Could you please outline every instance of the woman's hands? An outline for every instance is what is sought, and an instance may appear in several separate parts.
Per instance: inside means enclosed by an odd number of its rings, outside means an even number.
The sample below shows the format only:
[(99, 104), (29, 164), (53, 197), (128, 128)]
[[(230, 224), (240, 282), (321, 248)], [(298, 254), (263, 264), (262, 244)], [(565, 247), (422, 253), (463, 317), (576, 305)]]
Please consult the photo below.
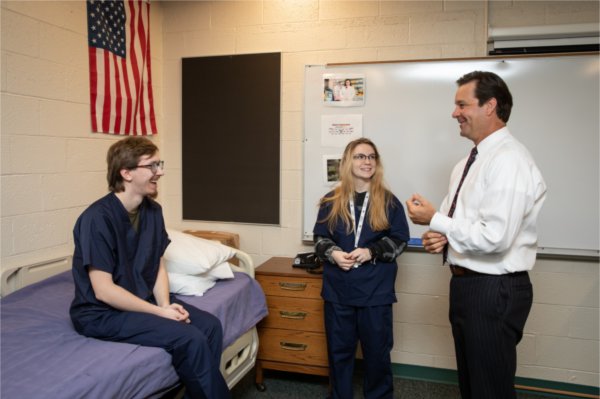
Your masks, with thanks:
[(357, 263), (359, 265), (366, 262), (370, 261), (372, 258), (370, 250), (367, 248), (355, 248), (352, 252), (348, 253), (343, 251), (333, 251), (331, 255), (334, 260), (338, 266), (345, 271), (347, 271), (354, 267)]

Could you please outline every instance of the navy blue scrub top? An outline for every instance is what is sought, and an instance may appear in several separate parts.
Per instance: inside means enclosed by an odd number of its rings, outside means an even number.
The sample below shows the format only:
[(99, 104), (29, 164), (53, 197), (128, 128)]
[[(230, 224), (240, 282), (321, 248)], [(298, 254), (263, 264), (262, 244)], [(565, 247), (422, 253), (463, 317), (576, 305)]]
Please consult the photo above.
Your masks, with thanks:
[[(395, 261), (390, 263), (376, 260), (376, 263), (366, 262), (357, 268), (353, 268), (346, 272), (333, 263), (325, 262), (323, 272), (323, 286), (321, 294), (324, 300), (351, 306), (375, 306), (391, 304), (397, 301), (394, 287), (397, 271), (397, 265)], [(392, 199), (387, 210), (387, 217), (391, 227), (382, 231), (373, 231), (370, 226), (368, 212), (367, 212), (358, 244), (359, 248), (365, 248), (385, 237), (392, 237), (402, 241), (408, 241), (410, 237), (408, 225), (403, 206), (391, 192)], [(337, 222), (335, 229), (331, 233), (328, 229), (327, 222), (322, 222), (331, 210), (331, 202), (320, 207), (313, 234), (330, 238), (344, 251), (348, 253), (354, 250), (355, 232), (346, 233), (346, 227), (341, 220)], [(355, 219), (358, 223), (360, 216), (360, 209), (355, 207)], [(333, 191), (326, 195), (331, 196)], [(371, 207), (371, 201), (367, 206)]]
[(158, 273), (161, 258), (170, 241), (166, 232), (161, 206), (151, 199), (145, 198), (139, 208), (139, 233), (133, 229), (126, 209), (114, 193), (110, 193), (88, 207), (77, 220), (73, 231), (75, 246), (72, 270), (75, 286), (75, 297), (71, 305), (70, 314), (76, 328), (80, 327), (87, 322), (97, 318), (101, 313), (114, 308), (96, 299), (88, 273), (89, 265), (111, 274), (115, 283), (140, 298), (153, 301), (153, 290)]

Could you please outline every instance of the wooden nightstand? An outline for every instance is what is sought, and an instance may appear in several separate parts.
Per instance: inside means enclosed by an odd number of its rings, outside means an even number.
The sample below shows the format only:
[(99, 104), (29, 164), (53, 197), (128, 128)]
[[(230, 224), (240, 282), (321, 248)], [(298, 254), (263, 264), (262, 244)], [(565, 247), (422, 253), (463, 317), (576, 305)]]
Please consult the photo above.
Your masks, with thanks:
[(255, 269), (256, 279), (265, 292), (269, 315), (258, 324), (259, 348), (256, 365), (256, 383), (259, 390), (264, 390), (263, 379), (263, 369), (298, 372), (308, 374), (328, 376), (328, 367), (327, 350), (323, 314), (323, 301), (320, 295), (322, 284), (321, 274), (310, 274), (303, 269), (292, 267), (293, 258), (273, 257)]

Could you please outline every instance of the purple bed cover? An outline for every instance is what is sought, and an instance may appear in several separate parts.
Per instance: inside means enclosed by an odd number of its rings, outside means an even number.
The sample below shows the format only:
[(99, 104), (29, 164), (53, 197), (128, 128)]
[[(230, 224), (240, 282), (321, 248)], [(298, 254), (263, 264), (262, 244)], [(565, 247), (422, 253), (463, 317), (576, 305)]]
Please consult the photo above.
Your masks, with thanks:
[[(178, 378), (171, 364), (170, 354), (159, 348), (145, 347), (123, 343), (107, 342), (82, 336), (73, 329), (68, 313), (74, 290), (71, 272), (67, 271), (17, 291), (0, 300), (0, 397), (9, 399), (13, 398), (102, 399), (107, 398), (124, 399), (157, 397), (177, 384)], [(264, 294), (256, 281), (245, 274), (236, 272), (234, 279), (221, 280), (201, 297), (181, 296), (183, 300), (218, 317), (224, 327), (224, 349), (268, 314)]]

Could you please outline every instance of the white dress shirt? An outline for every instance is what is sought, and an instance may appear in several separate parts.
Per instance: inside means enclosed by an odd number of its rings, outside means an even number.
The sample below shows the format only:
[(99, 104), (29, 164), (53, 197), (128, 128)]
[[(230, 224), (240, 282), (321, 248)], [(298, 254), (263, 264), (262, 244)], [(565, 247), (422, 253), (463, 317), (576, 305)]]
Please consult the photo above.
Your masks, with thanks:
[(546, 193), (546, 186), (542, 176), (527, 149), (511, 135), (508, 129), (504, 127), (482, 140), (477, 147), (478, 154), (465, 179), (458, 196), (456, 208), (452, 218), (446, 216), (462, 175), (467, 158), (460, 161), (454, 168), (451, 176), (448, 194), (430, 222), (430, 229), (446, 235), (449, 243), (448, 254), (448, 263), (462, 266), (475, 271), (488, 274), (504, 274), (532, 269), (535, 262), (537, 249), (537, 218), (544, 201)]

